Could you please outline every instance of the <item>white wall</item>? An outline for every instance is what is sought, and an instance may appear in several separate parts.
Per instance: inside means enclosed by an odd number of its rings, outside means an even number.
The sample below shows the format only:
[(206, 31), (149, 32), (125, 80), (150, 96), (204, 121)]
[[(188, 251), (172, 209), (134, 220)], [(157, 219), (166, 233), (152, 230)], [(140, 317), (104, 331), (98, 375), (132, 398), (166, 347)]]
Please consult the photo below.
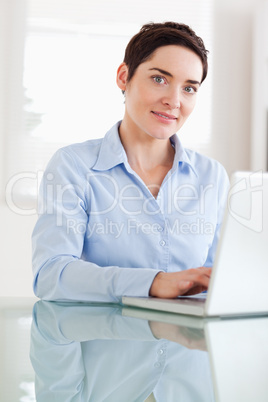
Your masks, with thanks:
[[(20, 46), (16, 47), (16, 39), (23, 40), (22, 32), (24, 23), (22, 18), (25, 11), (25, 0), (1, 0), (0, 5), (0, 60), (5, 60), (5, 63), (0, 64), (1, 73), (0, 76), (0, 162), (1, 166), (0, 175), (0, 238), (1, 256), (0, 279), (0, 296), (32, 296), (31, 249), (30, 239), (33, 226), (36, 217), (20, 216), (14, 213), (5, 205), (4, 196), (6, 183), (4, 181), (6, 165), (6, 133), (11, 131), (7, 125), (9, 120), (12, 124), (16, 126), (20, 113), (12, 108), (13, 103), (12, 94), (12, 90), (16, 84), (16, 79), (21, 80), (20, 75), (22, 74), (20, 65), (23, 61), (22, 50)], [(10, 80), (10, 72), (16, 69), (18, 70), (18, 74), (11, 74), (15, 79)], [(5, 118), (11, 113), (12, 119)], [(11, 91), (6, 90), (8, 86), (11, 87)], [(9, 39), (8, 43), (6, 40), (7, 36)]]
[(28, 297), (33, 296), (32, 287), (31, 256), (31, 235), (34, 224), (36, 220), (36, 216), (23, 216), (17, 215), (8, 209), (9, 208), (1, 204), (0, 209), (0, 216), (1, 226), (0, 231), (1, 253), (0, 282), (0, 296), (24, 296)]
[(254, 14), (257, 7), (262, 0), (215, 0), (215, 22), (213, 58), (214, 62), (213, 97), (213, 139), (211, 153), (218, 160), (223, 163), (229, 173), (238, 170), (245, 170), (250, 169), (250, 146), (251, 124), (252, 74), (252, 47), (253, 25)]
[[(214, 12), (215, 16), (215, 37), (213, 53), (214, 73), (213, 82), (213, 139), (210, 154), (224, 164), (229, 173), (235, 170), (250, 169), (250, 138), (251, 116), (251, 99), (252, 89), (251, 85), (252, 63), (252, 28), (254, 12), (257, 6), (262, 0), (215, 0)], [(1, 200), (0, 209), (0, 238), (2, 262), (0, 270), (0, 295), (7, 296), (32, 296), (31, 285), (32, 281), (31, 268), (31, 250), (30, 237), (36, 217), (19, 216), (9, 210)], [(0, 119), (0, 153), (2, 168), (3, 173), (5, 149), (5, 134), (4, 119)], [(0, 82), (0, 117), (4, 115), (5, 103), (3, 87), (5, 82)], [(0, 28), (7, 21), (3, 12), (0, 15)], [(4, 55), (5, 50), (1, 44), (1, 34), (0, 36), (0, 61)], [(4, 184), (0, 176), (0, 182), (2, 190)]]
[(263, 169), (264, 170), (268, 170), (268, 39), (268, 1), (265, 0), (256, 14), (253, 44), (253, 82), (254, 82), (252, 94), (252, 124), (251, 147), (251, 169), (255, 171)]

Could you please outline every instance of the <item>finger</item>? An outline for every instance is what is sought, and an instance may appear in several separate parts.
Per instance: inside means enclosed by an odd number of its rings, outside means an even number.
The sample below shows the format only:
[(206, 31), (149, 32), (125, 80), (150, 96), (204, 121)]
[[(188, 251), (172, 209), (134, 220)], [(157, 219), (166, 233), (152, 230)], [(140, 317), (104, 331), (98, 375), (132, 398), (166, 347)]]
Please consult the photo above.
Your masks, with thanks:
[(194, 285), (193, 281), (180, 280), (178, 283), (179, 290), (185, 291), (192, 287)]
[(194, 287), (188, 290), (185, 294), (186, 295), (193, 295), (201, 293), (207, 290), (207, 287), (199, 286), (195, 287)]
[(212, 272), (212, 267), (198, 267), (200, 268), (196, 268), (201, 271), (202, 271), (203, 274), (210, 277)]

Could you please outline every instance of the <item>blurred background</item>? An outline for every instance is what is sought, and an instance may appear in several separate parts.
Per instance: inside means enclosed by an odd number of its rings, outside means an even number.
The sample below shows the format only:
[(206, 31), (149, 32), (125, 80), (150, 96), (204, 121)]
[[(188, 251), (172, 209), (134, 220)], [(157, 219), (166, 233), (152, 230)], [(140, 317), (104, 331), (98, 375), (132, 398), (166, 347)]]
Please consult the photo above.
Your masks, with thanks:
[(268, 0), (167, 0), (163, 1), (153, 0), (67, 0), (0, 0), (0, 190), (0, 233), (2, 262), (0, 269), (0, 296), (32, 296), (31, 245), (31, 233), (37, 217), (36, 212), (37, 191), (46, 164), (56, 149), (67, 144), (104, 136), (107, 130), (124, 115), (123, 97), (115, 82), (116, 70), (123, 58), (126, 44), (144, 23), (172, 20), (189, 24), (204, 41), (209, 52), (209, 73), (199, 93), (196, 109), (179, 133), (184, 145), (215, 158), (223, 164), (229, 174), (236, 170), (267, 170), (268, 152), (267, 140), (268, 128)]

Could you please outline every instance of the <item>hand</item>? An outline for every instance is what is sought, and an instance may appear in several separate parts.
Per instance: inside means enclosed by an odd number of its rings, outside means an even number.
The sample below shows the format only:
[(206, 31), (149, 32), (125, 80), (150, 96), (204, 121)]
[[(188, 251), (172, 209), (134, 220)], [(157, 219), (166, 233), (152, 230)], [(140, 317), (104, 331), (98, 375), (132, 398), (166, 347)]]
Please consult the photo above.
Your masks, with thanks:
[(154, 336), (158, 339), (166, 339), (170, 341), (175, 342), (189, 349), (197, 349), (205, 351), (207, 348), (203, 329), (188, 328), (188, 327), (172, 324), (154, 321), (149, 321), (149, 325), (152, 332)]
[(162, 298), (175, 298), (182, 295), (191, 295), (203, 292), (203, 291), (207, 290), (211, 274), (212, 268), (200, 267), (201, 268), (190, 269), (183, 271), (171, 273), (161, 272), (157, 274), (152, 283), (149, 293), (150, 296)]

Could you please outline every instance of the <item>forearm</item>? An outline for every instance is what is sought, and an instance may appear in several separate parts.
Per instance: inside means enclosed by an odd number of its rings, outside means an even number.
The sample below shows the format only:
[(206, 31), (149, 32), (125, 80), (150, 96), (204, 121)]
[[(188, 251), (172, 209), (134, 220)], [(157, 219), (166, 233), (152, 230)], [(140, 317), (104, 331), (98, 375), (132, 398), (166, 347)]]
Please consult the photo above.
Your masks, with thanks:
[(160, 271), (149, 268), (122, 268), (114, 266), (106, 267), (101, 267), (95, 264), (70, 256), (58, 256), (47, 261), (38, 272), (35, 277), (34, 290), (36, 296), (46, 300), (68, 300), (81, 301), (104, 302), (120, 302), (123, 295), (134, 296), (148, 296), (150, 287), (155, 275)]
[(94, 340), (114, 340), (155, 341), (155, 337), (152, 334), (148, 321), (145, 319), (134, 319), (131, 315), (132, 309), (115, 303), (111, 304), (103, 303), (90, 304), (86, 303), (68, 303), (40, 301), (34, 305), (34, 316), (37, 323), (41, 338), (45, 338), (51, 341), (51, 344), (62, 345), (72, 342), (84, 342)]

